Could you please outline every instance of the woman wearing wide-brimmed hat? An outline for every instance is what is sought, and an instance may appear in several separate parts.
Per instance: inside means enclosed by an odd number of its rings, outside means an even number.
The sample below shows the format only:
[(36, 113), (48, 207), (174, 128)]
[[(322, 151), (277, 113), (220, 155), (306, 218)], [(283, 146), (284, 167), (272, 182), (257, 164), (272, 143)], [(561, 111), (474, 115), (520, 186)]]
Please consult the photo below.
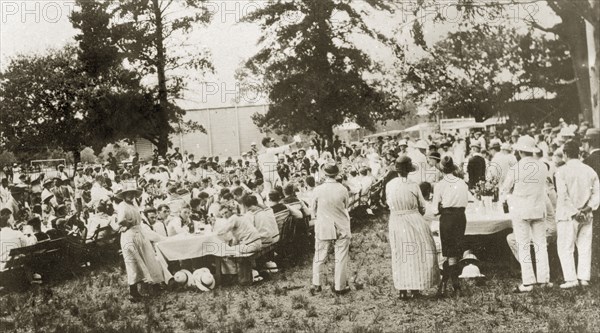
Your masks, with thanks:
[(127, 274), (130, 289), (131, 301), (136, 302), (140, 300), (142, 296), (139, 292), (137, 287), (139, 283), (144, 282), (152, 284), (158, 289), (159, 284), (164, 282), (164, 277), (162, 269), (155, 257), (155, 253), (149, 240), (144, 237), (141, 226), (141, 215), (138, 207), (134, 204), (134, 199), (141, 195), (141, 190), (139, 190), (135, 182), (127, 182), (123, 184), (123, 188), (116, 196), (123, 201), (117, 206), (117, 221), (120, 226), (125, 229), (121, 237), (121, 246)]
[(436, 185), (434, 192), (433, 207), (435, 215), (440, 215), (440, 237), (442, 249), (442, 254), (446, 259), (443, 265), (442, 280), (438, 287), (438, 296), (445, 294), (447, 281), (451, 278), (454, 289), (454, 292), (459, 292), (460, 288), (458, 276), (460, 274), (458, 266), (458, 260), (462, 253), (462, 247), (466, 226), (466, 221), (465, 210), (468, 203), (468, 186), (464, 180), (453, 175), (456, 169), (451, 156), (446, 156), (441, 159), (440, 165), (445, 177)]
[(413, 297), (418, 296), (422, 290), (436, 286), (439, 279), (438, 265), (435, 244), (428, 224), (422, 215), (424, 214), (425, 201), (422, 195), (418, 184), (407, 179), (408, 174), (415, 170), (411, 159), (406, 156), (400, 156), (396, 162), (396, 170), (399, 176), (389, 182), (386, 188), (386, 200), (390, 209), (389, 226), (389, 237), (392, 255), (392, 268), (394, 285), (396, 289), (400, 290), (400, 298), (407, 298), (409, 290)]

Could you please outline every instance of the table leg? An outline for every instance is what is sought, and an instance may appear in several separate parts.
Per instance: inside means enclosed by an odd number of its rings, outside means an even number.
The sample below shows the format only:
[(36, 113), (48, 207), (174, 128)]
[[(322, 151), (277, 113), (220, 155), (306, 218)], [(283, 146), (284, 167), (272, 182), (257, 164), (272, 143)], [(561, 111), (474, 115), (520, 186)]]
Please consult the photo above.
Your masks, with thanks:
[(222, 260), (220, 257), (216, 256), (214, 257), (215, 271), (215, 278), (216, 286), (220, 286), (222, 277)]

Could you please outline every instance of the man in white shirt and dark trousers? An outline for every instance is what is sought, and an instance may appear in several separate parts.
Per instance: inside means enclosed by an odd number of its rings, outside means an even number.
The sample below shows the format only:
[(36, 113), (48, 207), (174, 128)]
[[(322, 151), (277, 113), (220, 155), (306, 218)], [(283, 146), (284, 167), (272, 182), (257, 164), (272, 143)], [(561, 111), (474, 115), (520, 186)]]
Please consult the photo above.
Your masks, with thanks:
[[(568, 141), (564, 146), (563, 151), (567, 159), (566, 163), (557, 170), (556, 175), (557, 197), (557, 207), (556, 211), (557, 221), (557, 247), (565, 282), (559, 286), (566, 289), (578, 286), (588, 286), (591, 275), (592, 247), (592, 211), (597, 209), (600, 204), (600, 187), (598, 177), (594, 170), (579, 160), (579, 144), (574, 141)], [(577, 270), (575, 266), (574, 254), (575, 247), (577, 247), (578, 257)]]
[[(501, 198), (505, 198), (512, 189), (512, 192), (508, 198), (509, 209), (512, 216), (513, 230), (518, 248), (518, 257), (521, 268), (522, 282), (514, 292), (530, 292), (536, 284), (545, 287), (551, 287), (550, 280), (546, 235), (546, 226), (544, 220), (546, 212), (546, 185), (547, 169), (543, 162), (534, 158), (533, 155), (537, 150), (534, 139), (529, 136), (521, 136), (513, 148), (520, 153), (521, 159), (515, 166), (511, 168), (502, 187)], [(535, 248), (536, 272), (534, 272), (532, 260), (530, 254), (530, 246), (532, 242)]]
[(434, 215), (440, 215), (439, 222), (440, 220), (439, 228), (442, 250), (442, 254), (446, 259), (443, 264), (442, 279), (438, 287), (437, 296), (443, 296), (446, 290), (447, 281), (451, 278), (455, 294), (460, 290), (458, 260), (461, 256), (464, 249), (462, 248), (466, 225), (465, 209), (468, 203), (468, 186), (464, 180), (453, 175), (456, 169), (451, 156), (444, 156), (440, 162), (444, 176), (436, 185), (434, 189), (433, 207)]
[(349, 198), (348, 191), (345, 186), (337, 182), (335, 178), (339, 172), (339, 168), (333, 163), (324, 165), (323, 170), (326, 177), (325, 182), (314, 189), (313, 196), (314, 197), (312, 206), (315, 222), (315, 254), (313, 264), (313, 271), (311, 295), (321, 291), (321, 272), (327, 257), (329, 248), (333, 241), (335, 248), (335, 269), (333, 291), (338, 294), (344, 294), (349, 292), (350, 288), (347, 283), (347, 268), (349, 257), (348, 253), (351, 239), (350, 220), (347, 207)]

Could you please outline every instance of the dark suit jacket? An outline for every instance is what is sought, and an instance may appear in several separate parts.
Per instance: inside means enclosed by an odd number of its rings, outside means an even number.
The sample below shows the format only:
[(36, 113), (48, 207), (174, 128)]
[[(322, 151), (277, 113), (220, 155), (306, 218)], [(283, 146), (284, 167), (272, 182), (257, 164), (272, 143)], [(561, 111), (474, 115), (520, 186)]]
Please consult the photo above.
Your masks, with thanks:
[(596, 150), (586, 158), (583, 162), (587, 165), (591, 167), (598, 175), (600, 178), (600, 150)]
[[(600, 150), (596, 150), (586, 158), (583, 162), (594, 170), (600, 179)], [(596, 216), (596, 220), (598, 217), (598, 211), (600, 211), (600, 209), (599, 209), (593, 214)]]

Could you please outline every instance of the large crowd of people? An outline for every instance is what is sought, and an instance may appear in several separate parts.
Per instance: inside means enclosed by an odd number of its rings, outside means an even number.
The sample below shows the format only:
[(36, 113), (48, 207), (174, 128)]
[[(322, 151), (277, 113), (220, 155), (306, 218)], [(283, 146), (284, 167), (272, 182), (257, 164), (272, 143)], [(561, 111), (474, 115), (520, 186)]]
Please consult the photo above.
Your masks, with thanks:
[[(83, 243), (120, 232), (132, 300), (142, 299), (137, 286), (145, 282), (160, 286), (171, 278), (156, 260), (152, 244), (176, 235), (211, 231), (229, 244), (241, 244), (251, 251), (278, 242), (286, 232), (286, 219), (297, 225), (290, 248), (279, 250), (290, 258), (299, 255), (295, 249), (308, 246), (313, 235), (315, 248), (311, 294), (322, 290), (320, 276), (331, 243), (335, 245), (335, 276), (333, 290), (341, 294), (349, 292), (347, 270), (351, 237), (349, 207), (351, 198), (369, 194), (375, 182), (381, 184), (381, 190), (371, 196), (369, 204), (389, 210), (389, 235), (392, 257), (393, 283), (402, 298), (418, 296), (422, 290), (437, 286), (439, 295), (444, 295), (450, 280), (455, 291), (460, 291), (458, 263), (463, 252), (467, 205), (482, 196), (491, 196), (505, 206), (513, 221), (513, 231), (508, 240), (521, 266), (522, 282), (517, 288), (517, 292), (529, 292), (536, 286), (550, 287), (547, 248), (557, 247), (564, 278), (561, 288), (587, 286), (598, 271), (592, 272), (592, 258), (598, 258), (599, 182), (600, 131), (586, 124), (570, 125), (561, 120), (558, 126), (520, 126), (490, 132), (475, 130), (464, 136), (436, 133), (424, 138), (385, 136), (348, 144), (336, 137), (331, 144), (319, 139), (305, 144), (297, 137), (292, 144), (279, 146), (268, 136), (239, 158), (199, 157), (175, 149), (164, 157), (155, 152), (151, 160), (141, 161), (137, 153), (130, 165), (123, 165), (111, 154), (103, 164), (78, 166), (72, 173), (61, 164), (51, 178), (42, 173), (14, 177), (12, 171), (5, 173), (0, 185), (0, 271), (9, 259), (10, 249), (67, 236)], [(443, 263), (439, 262), (431, 231), (424, 216), (427, 212), (439, 216)], [(537, 247), (535, 268), (529, 259), (531, 243)], [(578, 266), (573, 258), (576, 247)], [(409, 249), (406, 244), (420, 244)]]

